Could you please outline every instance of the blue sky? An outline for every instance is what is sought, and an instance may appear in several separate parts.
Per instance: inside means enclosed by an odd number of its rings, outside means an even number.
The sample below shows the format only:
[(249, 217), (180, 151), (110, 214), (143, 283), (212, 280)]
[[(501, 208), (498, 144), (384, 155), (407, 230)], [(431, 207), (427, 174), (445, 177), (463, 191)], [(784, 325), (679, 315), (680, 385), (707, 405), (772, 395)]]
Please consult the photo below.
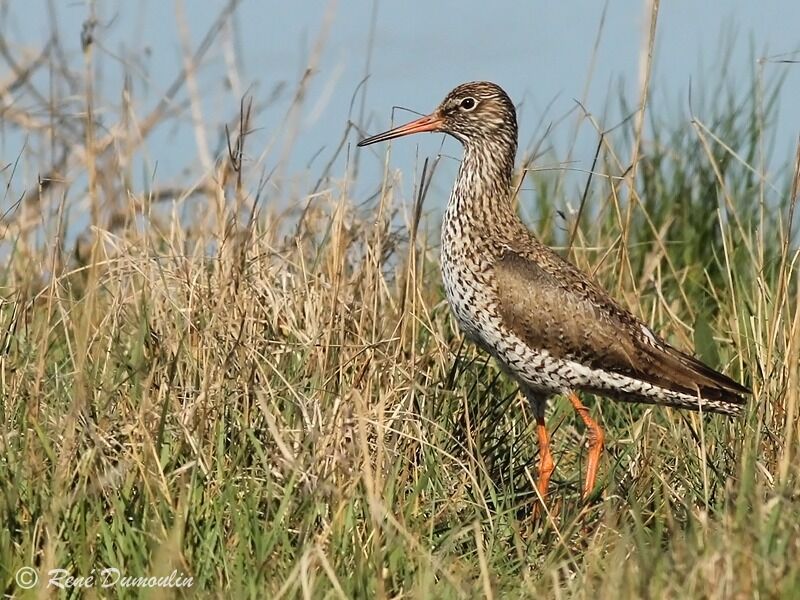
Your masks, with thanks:
[[(232, 117), (245, 90), (266, 107), (258, 114), (247, 150), (252, 165), (266, 173), (279, 166), (282, 197), (300, 192), (316, 178), (333, 153), (346, 127), (352, 95), (364, 76), (373, 10), (375, 26), (363, 120), (369, 134), (388, 127), (393, 104), (427, 113), (456, 83), (485, 78), (500, 83), (520, 106), (522, 146), (575, 107), (575, 99), (585, 97), (585, 106), (608, 126), (616, 116), (605, 112), (621, 88), (632, 105), (636, 102), (641, 52), (647, 20), (646, 2), (628, 0), (552, 2), (419, 1), (399, 2), (363, 0), (276, 2), (242, 0), (234, 19), (237, 77), (231, 78), (225, 43), (216, 42), (207, 55), (197, 80), (202, 97), (203, 128), (212, 154), (220, 150), (222, 124)], [(674, 116), (675, 126), (688, 126), (688, 89), (701, 90), (720, 73), (724, 47), (729, 48), (729, 81), (746, 90), (759, 58), (800, 50), (800, 4), (796, 0), (766, 1), (725, 0), (700, 2), (672, 0), (662, 2), (658, 24), (652, 92), (657, 114)], [(191, 44), (195, 48), (224, 2), (97, 1), (96, 58), (101, 80), (99, 92), (109, 107), (103, 124), (115, 122), (124, 72), (132, 74), (136, 112), (142, 116), (155, 105), (182, 65), (179, 16), (182, 12)], [(157, 129), (148, 141), (142, 169), (167, 183), (203, 172), (188, 110), (184, 118)], [(764, 63), (764, 77), (785, 76), (775, 137), (775, 169), (791, 157), (800, 128), (800, 64)], [(0, 2), (5, 13), (0, 31), (14, 50), (42, 48), (51, 29), (46, 1)], [(394, 143), (390, 167), (401, 171), (404, 193), (411, 194), (411, 178), (425, 156), (435, 155), (443, 145), (441, 135), (429, 135)], [(58, 29), (73, 65), (81, 66), (80, 30), (90, 10), (87, 2), (56, 2)], [(359, 157), (363, 168), (358, 184), (364, 193), (378, 184), (385, 150), (370, 148)], [(573, 116), (555, 126), (548, 139), (556, 158), (564, 160), (576, 120)], [(573, 157), (577, 168), (589, 168), (596, 141), (595, 133), (584, 123)], [(310, 61), (315, 65), (303, 105), (295, 114), (288, 110), (297, 85)], [(3, 128), (0, 149), (6, 163), (18, 153), (24, 140)], [(449, 187), (452, 160), (437, 177), (437, 186)], [(458, 146), (449, 140), (442, 149), (448, 155), (459, 156)], [(25, 172), (26, 185), (36, 181), (33, 162)], [(344, 157), (335, 164), (333, 175), (344, 174)], [(594, 48), (604, 11), (605, 15), (596, 54)], [(0, 82), (9, 74), (0, 60)], [(398, 122), (414, 115), (397, 113)], [(360, 99), (352, 116), (359, 117)], [(785, 58), (800, 60), (800, 53)]]

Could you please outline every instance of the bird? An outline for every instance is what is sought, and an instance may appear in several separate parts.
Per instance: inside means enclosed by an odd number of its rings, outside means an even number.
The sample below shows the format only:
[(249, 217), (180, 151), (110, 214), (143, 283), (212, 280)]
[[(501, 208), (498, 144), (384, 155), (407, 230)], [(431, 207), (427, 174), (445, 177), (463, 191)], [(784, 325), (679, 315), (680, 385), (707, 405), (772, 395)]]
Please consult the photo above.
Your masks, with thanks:
[(518, 139), (516, 108), (507, 93), (495, 83), (480, 81), (461, 84), (454, 88), (432, 113), (359, 142), (360, 147), (417, 133), (442, 132), (455, 138), (463, 145), (463, 158), (443, 216), (441, 234), (441, 271), (446, 298), (463, 335), (494, 357), (518, 385), (533, 410), (539, 447), (538, 475), (535, 483), (541, 507), (545, 506), (550, 479), (555, 467), (545, 415), (547, 402), (555, 396), (566, 396), (585, 425), (588, 443), (587, 464), (582, 496), (585, 502), (593, 495), (606, 435), (579, 397), (579, 392), (612, 399), (736, 416), (744, 409), (751, 390), (666, 342), (647, 325), (623, 307), (585, 273), (535, 237), (516, 212), (512, 183)]

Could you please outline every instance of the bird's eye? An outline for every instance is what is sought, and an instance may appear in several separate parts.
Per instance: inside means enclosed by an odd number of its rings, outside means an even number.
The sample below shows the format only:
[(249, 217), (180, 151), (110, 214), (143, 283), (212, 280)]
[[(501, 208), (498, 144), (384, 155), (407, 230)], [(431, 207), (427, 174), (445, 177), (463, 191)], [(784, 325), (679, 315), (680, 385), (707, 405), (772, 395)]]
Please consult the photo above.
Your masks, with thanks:
[(461, 108), (468, 111), (474, 109), (476, 105), (476, 100), (471, 97), (467, 97), (462, 99), (460, 103)]

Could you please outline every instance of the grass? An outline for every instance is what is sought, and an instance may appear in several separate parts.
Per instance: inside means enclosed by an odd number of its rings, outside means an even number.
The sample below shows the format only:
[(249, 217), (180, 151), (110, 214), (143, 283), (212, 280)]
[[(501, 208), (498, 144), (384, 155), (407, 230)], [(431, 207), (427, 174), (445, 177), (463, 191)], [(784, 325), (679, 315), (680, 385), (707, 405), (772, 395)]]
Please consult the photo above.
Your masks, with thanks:
[[(304, 213), (262, 210), (269, 188), (257, 185), (248, 169), (248, 133), (259, 114), (245, 103), (230, 129), (229, 145), (200, 184), (135, 192), (126, 169), (140, 154), (123, 129), (95, 130), (91, 116), (101, 108), (84, 84), (84, 121), (57, 132), (29, 130), (31, 137), (52, 135), (77, 187), (23, 180), (28, 194), (2, 219), (6, 253), (0, 312), (0, 482), (0, 576), (5, 594), (24, 595), (14, 580), (19, 567), (64, 568), (77, 577), (111, 565), (132, 576), (193, 576), (192, 588), (159, 591), (168, 595), (235, 597), (404, 597), (705, 598), (796, 597), (800, 588), (800, 422), (800, 297), (795, 210), (800, 163), (788, 156), (785, 175), (773, 180), (764, 175), (763, 140), (773, 126), (772, 88), (755, 77), (753, 93), (716, 94), (691, 122), (630, 123), (602, 138), (599, 159), (570, 249), (566, 247), (578, 213), (550, 174), (533, 172), (538, 230), (665, 336), (754, 388), (745, 416), (736, 420), (589, 398), (593, 413), (609, 433), (599, 490), (587, 506), (579, 498), (586, 435), (565, 402), (556, 399), (549, 411), (557, 463), (549, 515), (539, 524), (531, 519), (537, 447), (529, 409), (494, 363), (461, 339), (449, 315), (438, 273), (436, 223), (405, 200), (388, 176), (367, 206), (348, 195), (346, 182), (327, 178), (316, 194), (294, 199)], [(89, 200), (92, 225), (76, 239), (70, 219), (81, 196)], [(23, 103), (8, 108), (6, 126), (26, 130)], [(22, 176), (11, 162), (0, 166), (8, 191)], [(636, 177), (621, 156), (636, 148)], [(189, 205), (203, 207), (201, 217), (187, 218)], [(116, 587), (113, 594), (134, 597), (139, 591)], [(144, 123), (172, 118), (156, 111)], [(83, 57), (91, 65), (91, 41)]]

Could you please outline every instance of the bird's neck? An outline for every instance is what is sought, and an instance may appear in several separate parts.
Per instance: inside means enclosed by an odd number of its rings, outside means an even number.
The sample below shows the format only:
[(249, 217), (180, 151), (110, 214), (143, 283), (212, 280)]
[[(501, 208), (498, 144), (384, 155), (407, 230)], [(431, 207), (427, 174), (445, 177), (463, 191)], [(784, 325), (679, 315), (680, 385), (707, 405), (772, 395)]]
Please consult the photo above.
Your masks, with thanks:
[(487, 224), (504, 222), (517, 216), (512, 204), (512, 180), (516, 143), (501, 143), (465, 144), (465, 150), (456, 181), (449, 201), (446, 218), (454, 218)]

